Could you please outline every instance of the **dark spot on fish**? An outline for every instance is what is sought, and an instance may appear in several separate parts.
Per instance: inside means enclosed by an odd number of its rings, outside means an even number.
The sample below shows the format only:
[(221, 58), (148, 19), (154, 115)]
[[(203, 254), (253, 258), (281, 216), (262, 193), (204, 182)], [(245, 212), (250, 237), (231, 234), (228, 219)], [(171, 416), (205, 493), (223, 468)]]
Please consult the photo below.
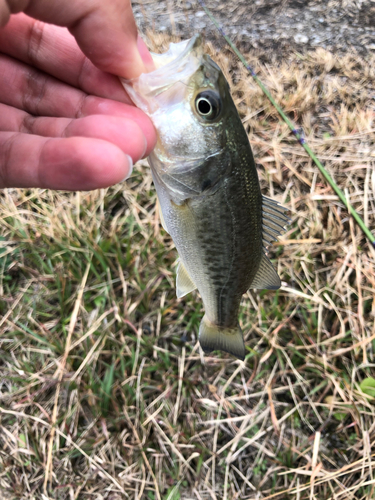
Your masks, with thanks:
[(211, 180), (210, 179), (206, 179), (202, 184), (201, 190), (204, 191), (210, 188), (212, 184)]

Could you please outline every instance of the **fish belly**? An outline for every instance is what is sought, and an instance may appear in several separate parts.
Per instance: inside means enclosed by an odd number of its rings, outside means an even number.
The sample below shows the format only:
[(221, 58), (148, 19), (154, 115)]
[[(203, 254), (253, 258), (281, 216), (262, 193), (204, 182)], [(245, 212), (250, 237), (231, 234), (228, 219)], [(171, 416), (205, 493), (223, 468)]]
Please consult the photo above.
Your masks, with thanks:
[(238, 171), (224, 180), (215, 194), (188, 199), (180, 205), (174, 203), (163, 190), (157, 187), (160, 202), (166, 224), (184, 265), (191, 279), (197, 287), (202, 297), (207, 318), (212, 324), (225, 328), (238, 326), (238, 311), (242, 295), (247, 291), (258, 270), (262, 256), (262, 233), (261, 196), (257, 174), (252, 183)]

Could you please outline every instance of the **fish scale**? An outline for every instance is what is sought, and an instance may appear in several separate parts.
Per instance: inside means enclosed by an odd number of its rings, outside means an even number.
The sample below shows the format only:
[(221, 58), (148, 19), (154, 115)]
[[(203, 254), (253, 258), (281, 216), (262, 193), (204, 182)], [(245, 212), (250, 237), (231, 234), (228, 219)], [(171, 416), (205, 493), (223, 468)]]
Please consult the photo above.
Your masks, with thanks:
[(229, 87), (220, 68), (204, 53), (201, 38), (196, 35), (192, 40), (171, 45), (163, 63), (163, 55), (157, 55), (158, 67), (154, 72), (142, 75), (134, 81), (124, 84), (133, 101), (151, 117), (158, 133), (157, 144), (149, 160), (161, 210), (163, 226), (173, 239), (180, 257), (176, 285), (178, 298), (198, 288), (206, 311), (199, 330), (199, 342), (206, 353), (219, 349), (244, 359), (245, 351), (243, 335), (238, 323), (239, 308), (242, 296), (249, 288), (276, 289), (280, 287), (280, 279), (266, 255), (267, 245), (275, 239), (288, 220), (278, 203), (262, 196), (255, 164), (247, 135), (230, 94)]

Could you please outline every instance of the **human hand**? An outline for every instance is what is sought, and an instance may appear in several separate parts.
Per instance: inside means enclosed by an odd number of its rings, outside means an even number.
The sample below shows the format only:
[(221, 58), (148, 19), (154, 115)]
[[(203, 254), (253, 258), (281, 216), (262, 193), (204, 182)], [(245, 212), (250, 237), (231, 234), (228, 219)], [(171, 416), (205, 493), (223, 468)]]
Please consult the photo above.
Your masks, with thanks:
[[(132, 163), (149, 154), (156, 142), (156, 135), (150, 119), (131, 103), (116, 75), (132, 78), (152, 68), (152, 59), (142, 40), (137, 37), (137, 31), (129, 0), (86, 0), (61, 2), (57, 0), (0, 0), (0, 26), (7, 25), (0, 29), (0, 187), (37, 187), (70, 190), (88, 190), (108, 186), (123, 180), (131, 173)], [(7, 23), (10, 13), (23, 12), (12, 16)]]

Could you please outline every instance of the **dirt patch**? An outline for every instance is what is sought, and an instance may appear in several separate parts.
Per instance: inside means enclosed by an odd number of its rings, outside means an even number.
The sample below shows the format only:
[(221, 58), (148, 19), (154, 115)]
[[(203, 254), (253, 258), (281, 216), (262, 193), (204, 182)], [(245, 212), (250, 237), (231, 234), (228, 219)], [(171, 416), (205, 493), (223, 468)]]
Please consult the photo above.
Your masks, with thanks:
[[(320, 47), (336, 53), (354, 52), (364, 56), (375, 51), (375, 0), (369, 0), (285, 0), (257, 0), (251, 3), (246, 0), (239, 0), (229, 5), (221, 0), (206, 0), (206, 5), (210, 8), (225, 30), (234, 40), (248, 50), (252, 48), (259, 49), (267, 59), (279, 58), (295, 50), (302, 52)], [(210, 41), (221, 44), (225, 43), (203, 10), (199, 1), (171, 0), (138, 0), (133, 2), (136, 20), (142, 32), (150, 28), (157, 31), (180, 36), (184, 38), (192, 36), (195, 32), (203, 32)]]

